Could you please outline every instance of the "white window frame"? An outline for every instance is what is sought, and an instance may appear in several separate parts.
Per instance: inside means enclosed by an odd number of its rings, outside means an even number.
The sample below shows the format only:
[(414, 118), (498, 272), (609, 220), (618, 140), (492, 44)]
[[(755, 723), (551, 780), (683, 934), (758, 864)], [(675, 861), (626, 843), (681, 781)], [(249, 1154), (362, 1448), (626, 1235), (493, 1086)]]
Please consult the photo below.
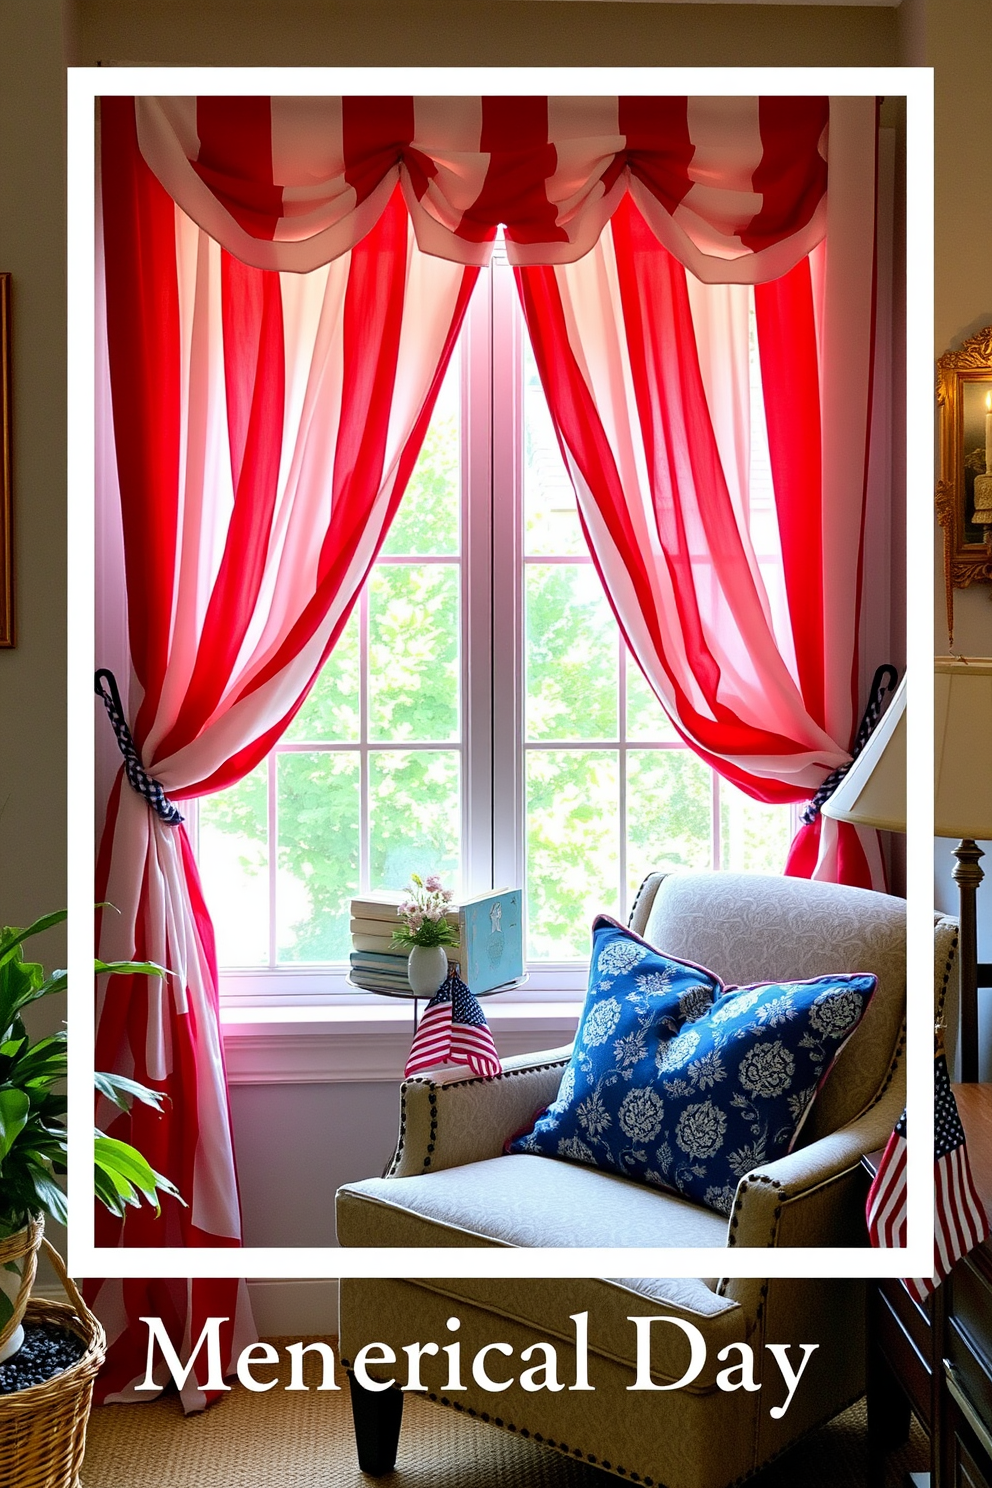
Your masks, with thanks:
[[(492, 885), (525, 884), (525, 755), (528, 748), (575, 748), (615, 750), (620, 768), (619, 836), (620, 916), (627, 918), (631, 898), (626, 881), (626, 813), (624, 753), (629, 749), (686, 749), (681, 741), (655, 743), (625, 739), (627, 648), (619, 646), (618, 738), (531, 744), (524, 741), (524, 587), (526, 563), (555, 562), (542, 554), (527, 560), (524, 553), (522, 353), (525, 331), (512, 270), (498, 251), (489, 274), (483, 270), (466, 317), (461, 352), (461, 484), (464, 493), (460, 517), (462, 876), (466, 892), (481, 892)], [(237, 1021), (239, 1010), (338, 1007), (371, 1008), (401, 1001), (351, 987), (346, 965), (273, 965), (220, 971), (221, 1000), (226, 1022)], [(574, 1008), (585, 993), (588, 960), (531, 961), (526, 985), (485, 999), (490, 1012), (502, 1004), (562, 1003)], [(276, 761), (279, 751), (316, 747), (304, 743), (278, 746), (268, 758), (268, 808), (270, 949), (275, 935)], [(711, 843), (714, 868), (721, 863), (719, 779), (713, 774)], [(359, 749), (367, 762), (367, 746), (342, 742), (336, 749)], [(199, 813), (193, 809), (188, 822), (195, 842)], [(367, 623), (364, 591), (359, 601), (363, 625)], [(591, 563), (589, 555), (557, 561)], [(512, 521), (498, 520), (508, 505)], [(367, 713), (363, 672), (363, 717)]]

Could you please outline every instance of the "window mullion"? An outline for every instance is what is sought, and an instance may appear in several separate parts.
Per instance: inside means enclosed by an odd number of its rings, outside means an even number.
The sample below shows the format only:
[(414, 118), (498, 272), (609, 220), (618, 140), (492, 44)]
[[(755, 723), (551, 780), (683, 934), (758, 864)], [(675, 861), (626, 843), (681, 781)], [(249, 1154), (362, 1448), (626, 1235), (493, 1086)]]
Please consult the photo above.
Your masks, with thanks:
[(268, 955), (270, 967), (276, 967), (277, 963), (278, 821), (278, 751), (272, 750), (267, 759), (267, 825), (269, 922)]
[(491, 371), (492, 311), (488, 275), (481, 275), (462, 331), (460, 472), (461, 492), (461, 610), (462, 620), (461, 685), (463, 893), (482, 892), (493, 886), (492, 816), (492, 578), (490, 560), (492, 525), (491, 500), (492, 437), (491, 418), (492, 375)]
[(712, 867), (719, 872), (722, 866), (722, 832), (720, 790), (720, 776), (713, 770), (711, 782), (712, 818)]
[(619, 798), (618, 807), (618, 838), (619, 877), (618, 900), (620, 916), (625, 922), (627, 916), (627, 767), (628, 756), (627, 745), (626, 686), (627, 650), (622, 633), (618, 633), (619, 662), (618, 667), (618, 730), (619, 742), (618, 775)]
[(492, 268), (492, 587), (493, 603), (492, 708), (493, 730), (493, 867), (495, 883), (522, 885), (525, 877), (523, 713), (524, 709), (523, 566), (523, 447), (522, 356), (524, 328), (510, 266), (496, 261)]
[(359, 599), (359, 851), (359, 884), (362, 891), (367, 891), (371, 882), (370, 857), (370, 760), (368, 746), (369, 729), (368, 720), (369, 709), (368, 690), (368, 633), (369, 625), (368, 586), (367, 582), (362, 588)]

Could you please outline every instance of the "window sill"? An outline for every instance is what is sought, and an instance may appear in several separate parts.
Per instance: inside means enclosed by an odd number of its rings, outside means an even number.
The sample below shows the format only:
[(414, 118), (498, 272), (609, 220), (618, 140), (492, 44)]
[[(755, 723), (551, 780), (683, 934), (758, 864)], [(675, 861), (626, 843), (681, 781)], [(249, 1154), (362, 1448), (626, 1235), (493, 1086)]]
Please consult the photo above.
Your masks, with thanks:
[[(295, 1008), (339, 1008), (343, 1006), (379, 1008), (388, 1003), (402, 1004), (407, 1000), (361, 990), (347, 982), (345, 966), (315, 967), (283, 967), (278, 968), (223, 970), (220, 975), (220, 1006), (233, 1016), (237, 1011)], [(528, 966), (525, 984), (508, 992), (484, 995), (487, 1013), (508, 998), (515, 1004), (582, 1003), (588, 983), (588, 962), (568, 962), (533, 962)]]
[[(413, 1012), (407, 1000), (376, 998), (359, 1003), (265, 1006), (221, 1006), (221, 1028), (230, 1085), (400, 1081), (413, 1034)], [(484, 1009), (502, 1058), (559, 1046), (572, 1039), (582, 1004), (581, 998), (567, 1001), (488, 1002)]]

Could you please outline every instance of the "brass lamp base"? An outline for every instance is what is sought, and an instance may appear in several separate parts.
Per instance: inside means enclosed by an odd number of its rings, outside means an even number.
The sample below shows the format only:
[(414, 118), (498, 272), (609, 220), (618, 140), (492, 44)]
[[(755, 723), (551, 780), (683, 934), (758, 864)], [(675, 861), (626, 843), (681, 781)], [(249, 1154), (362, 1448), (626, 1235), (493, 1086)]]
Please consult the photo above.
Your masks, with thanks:
[(957, 861), (952, 875), (959, 888), (960, 958), (960, 974), (961, 1078), (964, 1083), (977, 1083), (979, 1066), (978, 1027), (976, 892), (985, 875), (978, 862), (985, 855), (973, 839), (963, 839), (953, 851)]

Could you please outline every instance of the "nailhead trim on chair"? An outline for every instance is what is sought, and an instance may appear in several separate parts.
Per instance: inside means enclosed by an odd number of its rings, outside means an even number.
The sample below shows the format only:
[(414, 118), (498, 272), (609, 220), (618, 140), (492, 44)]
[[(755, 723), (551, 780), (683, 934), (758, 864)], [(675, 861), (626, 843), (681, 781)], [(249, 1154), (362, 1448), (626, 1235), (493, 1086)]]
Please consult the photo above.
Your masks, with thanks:
[(437, 1124), (437, 1096), (435, 1088), (431, 1088), (428, 1093), (430, 1113), (429, 1141), (427, 1145), (427, 1154), (424, 1159), (423, 1166), (425, 1170), (431, 1166), (432, 1156), (436, 1146)]
[[(772, 1218), (777, 1221), (781, 1214), (784, 1200), (788, 1197), (780, 1181), (763, 1174), (753, 1178), (749, 1175), (744, 1179), (739, 1187), (730, 1222), (727, 1245), (729, 1249), (737, 1245), (736, 1232), (739, 1222), (739, 1213), (750, 1189), (760, 1184), (773, 1188), (783, 1196), (783, 1200), (778, 1203)], [(770, 1238), (765, 1248), (774, 1248), (774, 1240)]]
[(414, 1083), (426, 1085), (431, 1113), (427, 1154), (422, 1164), (425, 1171), (432, 1166), (432, 1155), (435, 1150), (438, 1126), (437, 1113), (438, 1091), (510, 1079), (531, 1074), (537, 1071), (556, 1068), (568, 1064), (568, 1058), (560, 1058), (540, 1064), (529, 1064), (524, 1068), (501, 1071), (498, 1075), (490, 1077), (472, 1077), (462, 1080), (446, 1082), (443, 1086), (418, 1076), (401, 1084), (400, 1128), (395, 1152), (383, 1176), (391, 1177), (402, 1160), (404, 1153), (404, 1141), (407, 1123), (406, 1092), (409, 1084)]
[(542, 1064), (529, 1064), (524, 1067), (501, 1071), (498, 1075), (489, 1077), (475, 1076), (453, 1081), (447, 1081), (442, 1084), (428, 1080), (424, 1077), (413, 1077), (410, 1083), (426, 1084), (430, 1091), (434, 1092), (478, 1084), (489, 1084), (531, 1074), (538, 1070), (549, 1069), (569, 1063), (567, 1055), (553, 1060), (546, 1061)]
[(895, 1073), (906, 1047), (906, 1041), (905, 1022), (903, 1022), (886, 1078), (873, 1099), (861, 1114), (871, 1110), (880, 1100), (891, 1084)]
[(393, 1155), (387, 1164), (382, 1176), (386, 1178), (391, 1177), (402, 1157), (406, 1128), (406, 1110), (405, 1087), (401, 1087), (400, 1121), (396, 1147)]
[[(475, 1408), (466, 1406), (445, 1396), (429, 1392), (426, 1397), (432, 1402), (443, 1405), (517, 1435), (525, 1439), (529, 1439), (562, 1453), (585, 1461), (650, 1488), (664, 1488), (663, 1484), (649, 1476), (642, 1476), (618, 1464), (614, 1465), (578, 1447), (571, 1447), (563, 1442), (559, 1442), (499, 1417), (491, 1417), (488, 1412), (479, 1412)], [(341, 1359), (342, 1367), (349, 1368), (348, 1361)]]
[(945, 963), (938, 1005), (935, 1011), (937, 1021), (941, 1020), (943, 1013), (948, 985), (953, 965), (956, 959), (959, 939), (958, 933), (956, 930), (953, 935)]
[(400, 1096), (400, 1118), (399, 1129), (395, 1151), (384, 1172), (383, 1176), (387, 1178), (393, 1175), (403, 1156), (406, 1127), (407, 1108), (406, 1103), (406, 1086), (405, 1082), (401, 1085)]
[[(650, 879), (656, 876), (656, 872), (651, 872), (644, 878), (639, 886), (630, 910), (628, 917), (628, 927), (632, 926), (633, 919), (644, 890)], [(670, 876), (668, 873), (660, 876), (663, 879)]]

